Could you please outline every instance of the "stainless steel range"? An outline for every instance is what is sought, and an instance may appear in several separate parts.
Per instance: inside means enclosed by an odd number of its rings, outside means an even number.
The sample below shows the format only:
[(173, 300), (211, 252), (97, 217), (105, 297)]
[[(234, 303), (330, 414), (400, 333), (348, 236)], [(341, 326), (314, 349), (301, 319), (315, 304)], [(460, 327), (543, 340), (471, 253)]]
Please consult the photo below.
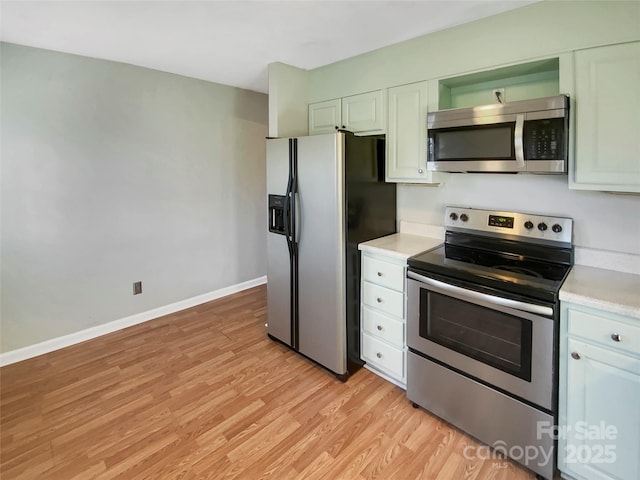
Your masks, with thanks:
[(567, 218), (453, 207), (447, 207), (445, 214), (446, 237), (442, 247), (414, 256), (408, 260), (408, 362), (407, 397), (417, 406), (421, 406), (524, 465), (543, 477), (552, 479), (555, 468), (555, 443), (548, 429), (557, 422), (559, 290), (573, 263), (572, 220)]

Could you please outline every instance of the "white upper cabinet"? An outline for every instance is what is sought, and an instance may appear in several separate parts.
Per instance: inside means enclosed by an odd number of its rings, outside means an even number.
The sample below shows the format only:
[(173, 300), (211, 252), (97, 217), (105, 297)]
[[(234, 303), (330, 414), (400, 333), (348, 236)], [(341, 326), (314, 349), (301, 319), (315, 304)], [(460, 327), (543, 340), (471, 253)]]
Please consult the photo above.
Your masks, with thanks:
[(377, 90), (379, 91), (370, 92), (343, 98), (342, 101), (342, 127), (353, 132), (359, 132), (384, 133), (385, 127), (385, 101), (384, 90)]
[(309, 105), (309, 135), (332, 133), (342, 124), (341, 113), (341, 99), (335, 99)]
[(426, 162), (426, 149), (427, 81), (389, 88), (388, 93), (388, 129), (386, 139), (386, 180), (390, 182), (429, 183), (438, 183), (443, 174), (427, 171)]
[(636, 42), (575, 51), (575, 153), (573, 165), (570, 169), (570, 187), (576, 189), (628, 192), (640, 192), (640, 42)]
[(380, 134), (385, 133), (385, 89), (327, 101), (309, 104), (309, 135), (330, 133), (338, 129), (342, 129), (361, 134)]

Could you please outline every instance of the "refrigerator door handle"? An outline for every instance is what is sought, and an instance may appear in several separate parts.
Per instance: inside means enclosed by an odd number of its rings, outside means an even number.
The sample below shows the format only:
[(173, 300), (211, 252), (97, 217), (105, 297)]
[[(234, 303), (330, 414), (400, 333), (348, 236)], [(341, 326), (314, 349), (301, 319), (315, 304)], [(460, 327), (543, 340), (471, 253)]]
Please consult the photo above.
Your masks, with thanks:
[(289, 142), (289, 169), (284, 206), (284, 223), (285, 235), (290, 257), (293, 255), (293, 247), (292, 243), (293, 239), (293, 231), (294, 227), (291, 216), (292, 210), (291, 201), (293, 182), (292, 168), (293, 158), (293, 143), (291, 139)]
[(288, 192), (290, 197), (291, 205), (290, 211), (291, 213), (291, 240), (294, 244), (294, 252), (297, 254), (296, 250), (300, 232), (300, 215), (299, 206), (298, 183), (298, 177), (297, 138), (293, 138), (291, 141), (290, 164), (290, 186)]
[(289, 141), (289, 175), (287, 189), (287, 204), (286, 209), (289, 216), (288, 227), (287, 242), (289, 250), (290, 262), (291, 294), (291, 345), (295, 350), (299, 350), (299, 308), (298, 285), (298, 245), (296, 239), (296, 234), (299, 230), (297, 223), (296, 205), (297, 187), (297, 138), (291, 138)]
[(290, 259), (292, 259), (294, 255), (294, 242), (292, 228), (293, 228), (291, 216), (291, 196), (289, 192), (287, 192), (284, 205), (284, 234), (287, 244)]
[(300, 242), (300, 234), (302, 230), (301, 225), (301, 218), (302, 220), (301, 210), (300, 197), (299, 192), (296, 191), (294, 199), (295, 204), (296, 222), (297, 227), (296, 229), (294, 242), (297, 244)]

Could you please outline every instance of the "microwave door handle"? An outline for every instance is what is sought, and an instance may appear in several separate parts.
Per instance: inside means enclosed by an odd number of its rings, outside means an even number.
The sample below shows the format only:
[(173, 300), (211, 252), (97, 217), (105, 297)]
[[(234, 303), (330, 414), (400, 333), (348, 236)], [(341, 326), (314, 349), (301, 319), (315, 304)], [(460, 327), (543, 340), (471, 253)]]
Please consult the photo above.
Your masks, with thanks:
[(525, 166), (523, 146), (523, 138), (524, 116), (523, 114), (516, 115), (516, 120), (514, 132), (514, 142), (516, 165), (519, 170), (524, 170)]

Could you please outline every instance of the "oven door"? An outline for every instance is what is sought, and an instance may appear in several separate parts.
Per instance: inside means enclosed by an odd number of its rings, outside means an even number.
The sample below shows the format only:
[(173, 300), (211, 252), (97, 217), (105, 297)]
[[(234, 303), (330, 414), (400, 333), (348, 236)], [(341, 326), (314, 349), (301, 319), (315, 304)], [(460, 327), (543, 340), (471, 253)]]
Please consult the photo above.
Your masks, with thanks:
[(555, 351), (555, 312), (553, 306), (531, 304), (506, 298), (489, 295), (440, 281), (409, 271), (408, 276), (408, 307), (407, 344), (410, 350), (459, 373), (493, 387), (508, 395), (517, 397), (549, 411), (554, 411)]

